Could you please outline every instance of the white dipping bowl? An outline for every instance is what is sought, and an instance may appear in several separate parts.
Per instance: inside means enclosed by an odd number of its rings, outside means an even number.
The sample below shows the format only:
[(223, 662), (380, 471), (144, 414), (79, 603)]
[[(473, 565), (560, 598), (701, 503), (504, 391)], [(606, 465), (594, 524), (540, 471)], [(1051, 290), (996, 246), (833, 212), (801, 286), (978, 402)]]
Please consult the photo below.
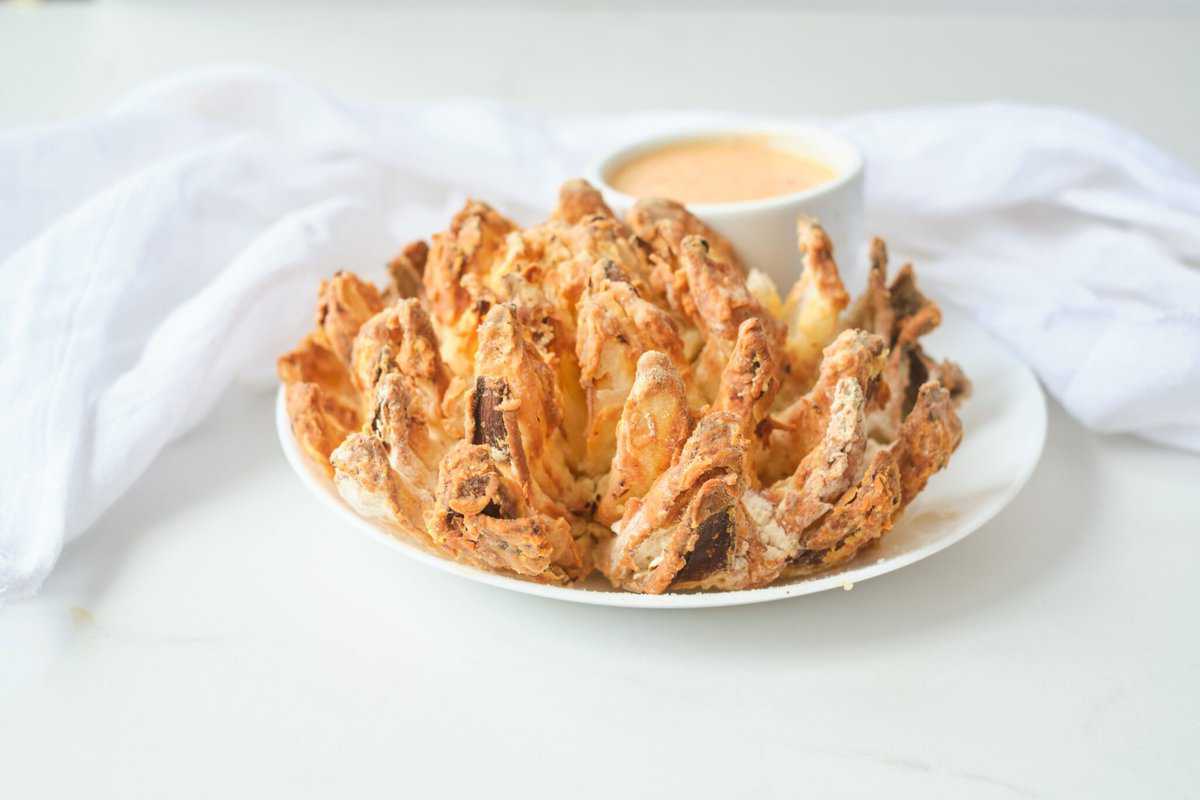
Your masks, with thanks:
[(748, 268), (755, 268), (772, 277), (780, 291), (785, 293), (799, 276), (802, 265), (797, 246), (796, 223), (800, 215), (816, 218), (831, 237), (844, 278), (856, 277), (864, 240), (863, 223), (864, 162), (860, 152), (850, 141), (821, 128), (802, 126), (765, 128), (711, 128), (687, 130), (640, 140), (619, 148), (595, 162), (588, 179), (602, 191), (608, 203), (619, 213), (625, 212), (639, 199), (616, 190), (607, 179), (630, 158), (676, 143), (734, 136), (765, 137), (769, 146), (820, 161), (833, 169), (835, 178), (805, 191), (742, 202), (686, 204), (689, 210), (730, 241)]

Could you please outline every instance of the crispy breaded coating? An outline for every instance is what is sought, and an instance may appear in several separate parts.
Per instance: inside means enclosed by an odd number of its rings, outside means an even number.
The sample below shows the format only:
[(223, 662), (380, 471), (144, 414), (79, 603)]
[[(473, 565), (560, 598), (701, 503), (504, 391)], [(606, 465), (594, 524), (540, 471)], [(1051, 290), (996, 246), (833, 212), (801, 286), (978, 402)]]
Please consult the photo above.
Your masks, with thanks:
[(615, 219), (615, 215), (605, 202), (601, 193), (584, 179), (573, 179), (565, 182), (560, 188), (557, 206), (551, 218), (572, 226), (587, 218), (598, 215), (603, 217)]
[[(659, 476), (644, 497), (628, 501), (615, 539), (600, 545), (597, 562), (614, 585), (639, 592), (654, 593), (664, 592), (686, 564), (701, 535), (709, 515), (722, 513), (718, 507), (731, 492), (741, 493), (749, 468), (747, 446), (740, 421), (734, 414), (719, 412), (706, 416), (700, 420), (672, 466)], [(715, 571), (726, 565), (710, 547), (696, 555), (705, 562), (705, 571)], [(711, 533), (717, 522), (712, 522), (706, 530)]]
[(471, 200), (454, 217), (448, 230), (434, 235), (423, 269), (424, 303), (428, 308), (440, 345), (441, 356), (453, 376), (469, 377), (473, 368), (478, 329), (489, 310), (500, 300), (497, 283), (510, 247), (510, 239), (519, 231), (514, 224), (485, 203)]
[(422, 397), (429, 419), (438, 415), (436, 410), (448, 385), (450, 376), (439, 354), (439, 344), (431, 320), (418, 299), (410, 298), (400, 300), (372, 317), (363, 324), (353, 343), (351, 354), (351, 375), (358, 392), (370, 397), (381, 377), (394, 371), (404, 375)]
[(398, 372), (385, 374), (374, 389), (374, 403), (366, 423), (366, 430), (387, 445), (389, 464), (424, 499), (432, 488), (438, 462), (452, 441), (442, 430), (437, 407), (431, 408), (414, 383)]
[(850, 306), (827, 234), (813, 219), (797, 225), (804, 270), (784, 299), (767, 275), (741, 264), (729, 243), (676, 202), (640, 200), (622, 222), (594, 188), (576, 179), (564, 184), (550, 219), (523, 230), (482, 202), (470, 201), (430, 243), (412, 242), (387, 266), (392, 279), (384, 292), (344, 271), (320, 287), (316, 328), (277, 363), (293, 433), (302, 450), (329, 473), (340, 494), (355, 511), (429, 550), (478, 568), (557, 585), (581, 581), (597, 568), (615, 588), (644, 593), (748, 589), (841, 566), (888, 532), (904, 509), (948, 461), (964, 435), (955, 408), (970, 392), (970, 382), (958, 364), (926, 355), (920, 340), (940, 323), (941, 311), (918, 287), (910, 264), (889, 280), (886, 246), (874, 240), (866, 292)]
[(728, 480), (714, 478), (705, 482), (689, 504), (684, 515), (687, 530), (691, 535), (684, 549), (682, 566), (674, 575), (668, 588), (675, 591), (700, 590), (730, 590), (752, 586), (752, 565), (759, 561), (762, 547), (755, 533), (754, 524), (739, 499), (738, 486), (731, 486)]
[(318, 335), (323, 337), (323, 343), (345, 363), (349, 363), (353, 340), (361, 326), (372, 316), (383, 308), (383, 300), (377, 288), (372, 284), (349, 272), (339, 271), (328, 281), (323, 281), (318, 291), (318, 302), (316, 314), (316, 324)]
[(834, 390), (843, 378), (849, 377), (855, 380), (869, 401), (886, 358), (886, 348), (881, 338), (861, 330), (849, 330), (842, 333), (824, 350), (817, 381), (805, 395), (796, 399), (776, 415), (768, 441), (769, 459), (758, 464), (765, 483), (771, 483), (794, 470), (804, 455), (815, 447), (824, 434), (832, 408)]
[[(386, 459), (394, 473), (400, 477), (404, 493), (395, 503), (405, 503), (405, 524), (422, 530), (423, 507), (431, 502), (434, 479), (440, 458), (453, 439), (442, 417), (443, 397), (450, 379), (438, 353), (438, 343), (428, 315), (417, 299), (403, 299), (371, 318), (362, 327), (352, 347), (353, 379), (368, 405), (364, 432), (385, 446)], [(342, 455), (337, 482), (344, 495), (363, 476), (373, 477), (376, 471), (355, 462), (367, 451), (361, 446)], [(359, 486), (357, 497), (374, 497), (379, 491)]]
[(479, 348), (476, 356), (475, 383), (469, 403), (466, 437), (476, 444), (492, 444), (498, 459), (511, 465), (514, 478), (536, 510), (558, 515), (582, 510), (591, 502), (593, 482), (574, 476), (567, 466), (565, 441), (562, 431), (562, 406), (553, 371), (540, 356), (511, 308), (502, 304), (491, 309), (479, 331)]
[(681, 244), (680, 255), (681, 270), (687, 281), (692, 319), (707, 338), (696, 363), (696, 382), (705, 397), (711, 400), (716, 398), (722, 373), (731, 355), (742, 323), (750, 319), (759, 320), (764, 335), (773, 342), (783, 344), (784, 329), (748, 289), (744, 275), (729, 263), (718, 258), (707, 241), (695, 236), (685, 238)]
[(585, 279), (592, 275), (596, 264), (611, 265), (605, 268), (611, 273), (616, 271), (612, 278), (629, 283), (639, 295), (651, 300), (657, 299), (650, 284), (650, 266), (646, 255), (628, 229), (620, 220), (610, 216), (592, 216), (583, 219), (564, 234), (564, 242), (572, 254), (575, 262)]
[(565, 453), (568, 466), (575, 472), (579, 472), (586, 452), (587, 414), (587, 397), (580, 380), (580, 369), (575, 350), (575, 327), (564, 318), (564, 311), (549, 299), (539, 286), (529, 283), (520, 273), (512, 272), (501, 276), (502, 294), (542, 358), (554, 373), (562, 406), (562, 426), (566, 448)]
[(780, 500), (777, 517), (787, 530), (803, 531), (820, 517), (860, 474), (866, 449), (865, 396), (858, 379), (848, 376), (840, 379), (835, 390), (821, 441), (806, 454), (792, 474), (772, 487), (770, 495)]
[(759, 317), (742, 321), (730, 357), (721, 373), (720, 380), (713, 404), (713, 409), (733, 412), (741, 418), (748, 433), (758, 434), (759, 427), (770, 411), (780, 387), (779, 348)]
[(577, 260), (573, 247), (572, 227), (556, 221), (550, 221), (508, 234), (503, 258), (495, 270), (499, 275), (518, 274), (528, 283), (539, 288), (550, 302), (554, 304), (561, 317), (570, 328), (574, 327), (575, 309), (587, 283), (587, 265)]
[(801, 554), (801, 542), (808, 530), (829, 512), (842, 493), (857, 480), (863, 464), (867, 441), (865, 423), (865, 397), (857, 380), (851, 377), (843, 377), (836, 387), (830, 415), (821, 442), (803, 458), (793, 474), (777, 483), (763, 493), (748, 492), (742, 500), (756, 527), (757, 538), (761, 548), (747, 585), (759, 586), (771, 583)]
[(783, 316), (787, 324), (787, 347), (791, 363), (791, 373), (798, 389), (811, 380), (816, 374), (823, 350), (833, 339), (838, 331), (838, 317), (849, 301), (834, 260), (832, 243), (823, 228), (811, 219), (801, 218), (798, 224), (799, 248), (803, 258), (803, 271), (784, 302)]
[(640, 356), (633, 385), (624, 405), (616, 431), (616, 449), (609, 474), (600, 482), (600, 498), (595, 517), (608, 526), (622, 517), (627, 501), (641, 498), (657, 477), (665, 471), (687, 438), (691, 427), (684, 382), (671, 359), (659, 351), (647, 351)]
[(722, 258), (719, 252), (706, 240), (697, 236), (689, 236), (682, 241), (680, 249), (680, 262), (688, 280), (689, 291), (694, 301), (694, 319), (708, 336), (733, 341), (742, 322), (752, 318), (759, 319), (768, 333), (774, 338), (782, 338), (782, 328), (747, 288), (745, 276), (734, 264)]
[(277, 372), (282, 382), (288, 384), (303, 382), (319, 385), (326, 394), (335, 397), (348, 407), (355, 408), (360, 404), (360, 398), (352, 380), (346, 364), (325, 344), (325, 337), (315, 331), (306, 335), (298, 347), (277, 359)]
[(899, 463), (902, 492), (902, 507), (908, 505), (925, 486), (930, 476), (945, 467), (952, 453), (961, 441), (963, 433), (961, 422), (955, 413), (950, 393), (934, 380), (920, 386), (914, 406), (903, 422), (895, 446)]
[(803, 541), (803, 551), (791, 562), (784, 574), (790, 577), (805, 575), (835, 567), (848, 561), (863, 547), (875, 541), (892, 528), (901, 505), (901, 474), (894, 453), (884, 448), (876, 453), (861, 480), (841, 497), (836, 505)]
[(334, 470), (334, 482), (341, 496), (362, 516), (384, 524), (405, 537), (417, 541), (424, 541), (425, 529), (422, 517), (426, 498), (391, 468), (386, 444), (378, 438), (367, 433), (353, 433), (348, 436), (329, 457)]
[(332, 470), (329, 460), (331, 454), (345, 438), (361, 424), (357, 409), (344, 403), (337, 397), (326, 392), (323, 387), (315, 383), (293, 382), (286, 385), (285, 400), (286, 408), (293, 432), (302, 449), (331, 476)]
[(384, 301), (390, 303), (398, 299), (419, 297), (424, 291), (422, 278), (429, 250), (428, 244), (421, 239), (410, 243), (386, 266), (391, 280), (384, 294)]
[[(965, 373), (957, 363), (947, 359), (935, 363), (930, 359), (927, 369), (931, 376), (949, 392), (952, 402), (956, 408), (971, 395), (972, 385)], [(921, 354), (923, 358), (928, 359), (922, 350)]]
[(434, 235), (424, 270), (423, 280), (427, 299), (433, 316), (441, 326), (453, 326), (461, 316), (475, 305), (484, 279), (505, 250), (506, 236), (517, 229), (514, 224), (485, 203), (471, 200), (453, 217), (449, 230)]
[(888, 362), (883, 371), (883, 380), (888, 387), (887, 398), (880, 412), (872, 417), (873, 435), (885, 441), (893, 439), (901, 423), (913, 406), (918, 388), (928, 379), (932, 363), (921, 351), (918, 340), (936, 328), (941, 322), (941, 310), (918, 290), (911, 265), (905, 265), (888, 288), (888, 296), (891, 307), (888, 317), (893, 324), (887, 335), (890, 347)]
[(653, 350), (665, 354), (682, 374), (691, 374), (673, 318), (662, 309), (637, 294), (627, 277), (614, 262), (606, 260), (593, 265), (588, 286), (578, 308), (576, 350), (580, 371), (580, 383), (586, 392), (588, 415), (583, 472), (596, 476), (608, 470), (616, 448), (616, 430), (625, 402), (634, 384), (638, 360), (643, 353)]
[(938, 363), (925, 354), (919, 340), (941, 324), (941, 309), (919, 290), (911, 263), (904, 265), (889, 285), (887, 281), (887, 250), (883, 242), (876, 238), (872, 243), (868, 286), (863, 295), (847, 313), (841, 323), (843, 328), (865, 328), (883, 336), (890, 349), (888, 359), (882, 373), (883, 391), (869, 422), (872, 436), (880, 441), (889, 442), (897, 436), (902, 423), (915, 404), (918, 390), (930, 377), (937, 380), (950, 391), (952, 400), (957, 403), (969, 396), (970, 383), (958, 365), (948, 361)]
[(573, 538), (570, 524), (566, 519), (533, 512), (528, 507), (521, 488), (497, 466), (494, 446), (460, 441), (446, 456), (440, 468), (435, 502), (428, 507), (426, 525), (434, 542), (453, 558), (484, 569), (507, 571), (539, 582), (564, 583), (582, 576), (588, 565), (586, 554)]
[(746, 270), (731, 243), (688, 211), (682, 204), (666, 199), (641, 199), (631, 208), (627, 216), (627, 222), (638, 237), (647, 243), (655, 254), (665, 263), (670, 263), (678, 260), (683, 240), (689, 236), (697, 236), (708, 242), (715, 258), (732, 266), (744, 275)]
[(900, 513), (926, 484), (931, 475), (944, 467), (961, 440), (962, 430), (948, 391), (932, 380), (921, 387), (916, 404), (902, 425), (899, 438), (891, 446), (877, 450), (863, 477), (841, 497), (836, 506), (802, 540), (803, 551), (794, 558), (786, 573), (791, 577), (832, 568), (849, 560), (862, 548), (876, 540), (890, 529)]
[(871, 242), (869, 252), (869, 264), (866, 289), (845, 312), (841, 321), (842, 329), (857, 328), (867, 330), (890, 339), (894, 323), (894, 316), (887, 284), (888, 252), (885, 242), (876, 236)]
[(304, 451), (328, 473), (332, 475), (329, 456), (348, 435), (361, 426), (361, 398), (353, 384), (347, 366), (326, 344), (326, 338), (319, 330), (306, 335), (297, 348), (277, 359), (277, 374), (286, 386), (285, 405), (293, 432)]

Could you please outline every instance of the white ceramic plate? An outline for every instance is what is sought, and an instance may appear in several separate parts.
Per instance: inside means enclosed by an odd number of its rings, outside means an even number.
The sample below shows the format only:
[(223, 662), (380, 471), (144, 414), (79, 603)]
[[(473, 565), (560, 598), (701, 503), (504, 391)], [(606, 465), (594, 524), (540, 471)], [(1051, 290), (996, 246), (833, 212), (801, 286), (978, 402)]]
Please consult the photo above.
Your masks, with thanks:
[(1045, 401), (1033, 373), (987, 333), (964, 316), (947, 308), (943, 325), (925, 340), (931, 353), (958, 361), (974, 383), (974, 393), (960, 411), (965, 435), (948, 468), (936, 475), (880, 543), (838, 570), (758, 589), (728, 592), (641, 595), (612, 590), (599, 575), (575, 587), (548, 586), (483, 571), (445, 559), (398, 538), (356, 514), (339, 496), (330, 479), (299, 450), (287, 419), (282, 387), (276, 402), (277, 432), (287, 459), (308, 488), (352, 527), (370, 536), (379, 543), (433, 567), (483, 583), (533, 595), (583, 603), (646, 608), (690, 608), (735, 605), (771, 601), (841, 587), (904, 567), (942, 550), (981, 527), (1010, 502), (1030, 476), (1042, 452), (1046, 425)]

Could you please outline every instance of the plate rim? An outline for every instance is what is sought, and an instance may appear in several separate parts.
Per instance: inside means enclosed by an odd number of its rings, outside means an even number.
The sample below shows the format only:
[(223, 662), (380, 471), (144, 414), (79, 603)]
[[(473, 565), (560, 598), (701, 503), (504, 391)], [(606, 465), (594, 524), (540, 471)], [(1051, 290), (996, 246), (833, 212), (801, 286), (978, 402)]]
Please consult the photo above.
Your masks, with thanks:
[(892, 557), (790, 583), (742, 590), (651, 595), (542, 584), (483, 570), (444, 558), (396, 536), (355, 512), (319, 477), (296, 441), (286, 412), (285, 385), (281, 384), (276, 391), (275, 414), (276, 432), (286, 459), (307, 489), (358, 530), (378, 542), (409, 557), (447, 573), (499, 588), (530, 595), (583, 604), (633, 608), (678, 609), (713, 608), (769, 602), (845, 587), (898, 570), (931, 556), (957, 543), (985, 525), (1009, 505), (1030, 479), (1043, 454), (1047, 429), (1046, 395), (1029, 366), (1016, 358), (1001, 341), (965, 314), (955, 314), (956, 322), (966, 323), (991, 340), (1037, 401), (1036, 448), (1016, 479), (1010, 482), (996, 501), (967, 516), (955, 532)]

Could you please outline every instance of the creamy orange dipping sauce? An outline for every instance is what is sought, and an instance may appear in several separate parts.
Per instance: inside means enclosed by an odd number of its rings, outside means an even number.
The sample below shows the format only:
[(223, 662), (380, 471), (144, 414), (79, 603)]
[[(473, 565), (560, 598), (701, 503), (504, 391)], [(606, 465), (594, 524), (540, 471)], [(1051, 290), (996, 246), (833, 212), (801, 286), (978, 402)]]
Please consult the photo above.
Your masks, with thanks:
[(606, 177), (612, 187), (630, 196), (667, 198), (683, 203), (717, 203), (750, 201), (803, 191), (832, 180), (836, 173), (826, 164), (793, 151), (773, 146), (767, 136), (731, 136), (678, 142), (635, 156), (621, 164)]

